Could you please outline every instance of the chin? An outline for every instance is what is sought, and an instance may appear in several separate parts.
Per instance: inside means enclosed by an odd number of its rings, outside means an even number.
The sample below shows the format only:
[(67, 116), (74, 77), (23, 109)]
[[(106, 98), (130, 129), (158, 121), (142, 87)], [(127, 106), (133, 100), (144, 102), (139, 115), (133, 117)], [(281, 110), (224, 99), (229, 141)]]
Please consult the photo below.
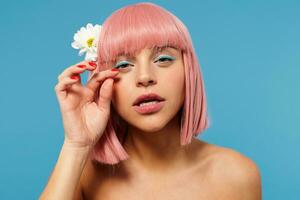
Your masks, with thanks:
[(169, 121), (166, 116), (164, 118), (153, 115), (144, 115), (135, 118), (131, 120), (127, 121), (131, 126), (133, 126), (138, 129), (145, 132), (156, 132), (164, 128), (168, 122)]

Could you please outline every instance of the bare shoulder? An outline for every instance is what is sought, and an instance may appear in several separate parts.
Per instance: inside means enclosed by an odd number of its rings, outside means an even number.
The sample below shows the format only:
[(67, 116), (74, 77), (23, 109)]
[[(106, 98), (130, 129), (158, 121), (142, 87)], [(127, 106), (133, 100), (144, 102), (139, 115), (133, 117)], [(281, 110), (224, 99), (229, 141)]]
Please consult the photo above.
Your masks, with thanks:
[(206, 149), (207, 158), (206, 159), (209, 167), (208, 174), (209, 179), (213, 181), (215, 184), (221, 186), (222, 190), (226, 191), (231, 198), (235, 198), (248, 200), (258, 200), (262, 199), (261, 182), (261, 177), (259, 169), (256, 163), (248, 157), (235, 150), (225, 147), (215, 145), (204, 142), (204, 145)]

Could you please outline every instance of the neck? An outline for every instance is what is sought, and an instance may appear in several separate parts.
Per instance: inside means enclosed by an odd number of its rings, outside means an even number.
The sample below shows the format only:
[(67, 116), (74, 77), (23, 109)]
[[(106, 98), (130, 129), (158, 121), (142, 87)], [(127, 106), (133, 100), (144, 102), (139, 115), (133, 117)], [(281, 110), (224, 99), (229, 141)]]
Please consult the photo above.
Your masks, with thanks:
[(157, 131), (153, 132), (146, 132), (136, 128), (129, 126), (128, 129), (128, 134), (124, 144), (124, 146), (130, 157), (127, 163), (136, 167), (140, 168), (150, 172), (157, 171), (165, 172), (165, 170), (176, 169), (182, 168), (186, 162), (189, 153), (186, 151), (192, 147), (188, 145), (184, 146), (180, 146), (180, 117), (176, 116), (163, 128)]

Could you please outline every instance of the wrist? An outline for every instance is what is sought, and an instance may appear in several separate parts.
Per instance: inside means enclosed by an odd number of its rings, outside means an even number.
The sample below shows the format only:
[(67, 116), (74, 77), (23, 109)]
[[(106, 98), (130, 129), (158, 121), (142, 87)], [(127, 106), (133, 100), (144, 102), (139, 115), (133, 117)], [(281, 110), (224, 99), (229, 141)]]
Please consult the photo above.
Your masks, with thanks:
[(85, 145), (72, 142), (68, 141), (69, 140), (64, 140), (63, 146), (66, 150), (67, 149), (71, 151), (82, 152), (88, 152), (90, 151), (92, 147), (89, 145)]

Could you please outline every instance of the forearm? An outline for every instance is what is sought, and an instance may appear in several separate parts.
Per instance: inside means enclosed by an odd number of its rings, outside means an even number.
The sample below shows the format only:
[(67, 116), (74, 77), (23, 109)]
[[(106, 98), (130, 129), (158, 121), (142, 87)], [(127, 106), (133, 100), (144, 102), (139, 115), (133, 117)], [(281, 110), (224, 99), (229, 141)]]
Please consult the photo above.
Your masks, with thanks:
[(78, 183), (84, 167), (89, 154), (90, 150), (89, 148), (75, 148), (67, 143), (65, 142), (63, 145), (55, 167), (53, 171), (43, 192), (40, 197), (40, 200), (53, 199), (58, 200), (62, 199), (63, 200), (72, 200), (76, 187)]

